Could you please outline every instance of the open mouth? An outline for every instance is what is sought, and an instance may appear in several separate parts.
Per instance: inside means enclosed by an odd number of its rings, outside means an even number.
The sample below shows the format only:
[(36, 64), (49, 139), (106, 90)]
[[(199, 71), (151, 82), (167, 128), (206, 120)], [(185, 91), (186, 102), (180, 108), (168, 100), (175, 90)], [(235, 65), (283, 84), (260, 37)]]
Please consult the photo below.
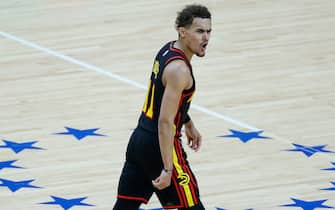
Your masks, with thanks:
[(202, 48), (206, 49), (206, 48), (208, 44), (209, 43), (204, 43), (203, 45), (202, 43)]

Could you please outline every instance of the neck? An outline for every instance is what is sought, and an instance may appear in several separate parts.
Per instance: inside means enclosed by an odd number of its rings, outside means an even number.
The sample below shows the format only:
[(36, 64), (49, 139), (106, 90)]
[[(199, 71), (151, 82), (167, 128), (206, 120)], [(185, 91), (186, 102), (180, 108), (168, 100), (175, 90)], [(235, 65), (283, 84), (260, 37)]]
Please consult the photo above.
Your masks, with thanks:
[(179, 49), (183, 51), (188, 60), (191, 61), (193, 54), (181, 40), (180, 39), (175, 42), (175, 46), (174, 47)]

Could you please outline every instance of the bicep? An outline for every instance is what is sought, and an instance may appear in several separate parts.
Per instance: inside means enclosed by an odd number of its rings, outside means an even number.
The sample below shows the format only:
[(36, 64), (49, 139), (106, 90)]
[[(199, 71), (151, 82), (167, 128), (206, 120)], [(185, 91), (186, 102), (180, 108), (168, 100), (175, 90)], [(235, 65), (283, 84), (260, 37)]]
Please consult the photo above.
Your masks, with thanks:
[(173, 121), (178, 109), (179, 101), (183, 91), (187, 85), (188, 83), (188, 77), (184, 70), (180, 68), (180, 66), (176, 65), (178, 66), (170, 66), (173, 68), (169, 68), (165, 70), (164, 75), (165, 73), (164, 78), (165, 88), (163, 96), (162, 101), (160, 112), (160, 120), (166, 120)]
[(179, 100), (181, 96), (181, 92), (173, 86), (167, 85), (165, 89), (162, 101), (160, 112), (160, 120), (164, 120), (173, 121), (178, 108)]

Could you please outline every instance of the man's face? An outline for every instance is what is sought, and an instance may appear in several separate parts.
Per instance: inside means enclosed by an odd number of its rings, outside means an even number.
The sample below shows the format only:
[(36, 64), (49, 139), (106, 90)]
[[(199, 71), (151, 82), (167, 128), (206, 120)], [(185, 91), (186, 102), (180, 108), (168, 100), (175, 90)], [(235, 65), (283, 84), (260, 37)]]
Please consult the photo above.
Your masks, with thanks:
[(188, 27), (183, 29), (182, 35), (185, 41), (185, 43), (187, 47), (192, 53), (197, 55), (197, 56), (201, 57), (205, 56), (206, 47), (207, 47), (209, 40), (211, 32), (211, 19), (207, 18), (194, 18), (192, 24)]

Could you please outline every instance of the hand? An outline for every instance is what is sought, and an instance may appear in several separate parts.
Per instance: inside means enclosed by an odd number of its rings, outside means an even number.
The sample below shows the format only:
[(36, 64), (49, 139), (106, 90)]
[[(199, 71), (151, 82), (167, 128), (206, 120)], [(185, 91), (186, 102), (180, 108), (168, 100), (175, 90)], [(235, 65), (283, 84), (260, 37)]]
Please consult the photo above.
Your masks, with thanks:
[(152, 180), (152, 182), (153, 186), (159, 190), (161, 190), (167, 188), (169, 185), (170, 187), (171, 182), (171, 178), (172, 172), (167, 172), (163, 170), (162, 171), (159, 177), (154, 180)]
[(192, 121), (192, 120), (185, 124), (185, 133), (187, 137), (188, 141), (188, 144), (190, 148), (196, 152), (199, 150), (202, 142), (202, 138), (199, 132), (195, 127)]

